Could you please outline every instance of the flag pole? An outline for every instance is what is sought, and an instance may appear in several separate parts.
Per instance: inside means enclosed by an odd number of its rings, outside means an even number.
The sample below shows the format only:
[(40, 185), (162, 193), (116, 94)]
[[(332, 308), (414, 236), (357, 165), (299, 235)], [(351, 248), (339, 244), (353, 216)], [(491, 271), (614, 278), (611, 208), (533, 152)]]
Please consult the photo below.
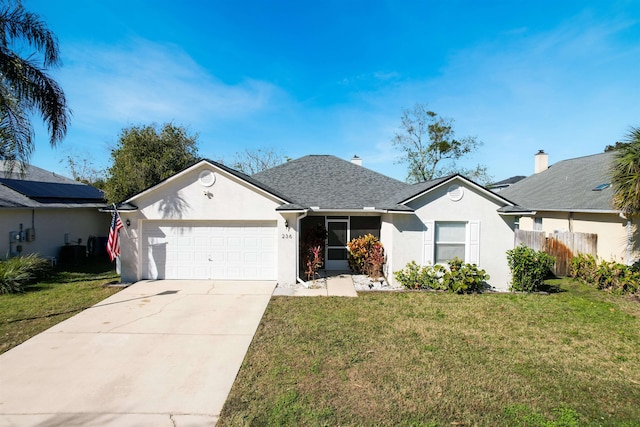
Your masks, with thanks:
[[(116, 215), (120, 216), (117, 210), (116, 205), (117, 204), (113, 203), (113, 207)], [(127, 238), (131, 238), (130, 237), (128, 233), (127, 228), (125, 225), (123, 228), (125, 231), (126, 236), (127, 234)]]

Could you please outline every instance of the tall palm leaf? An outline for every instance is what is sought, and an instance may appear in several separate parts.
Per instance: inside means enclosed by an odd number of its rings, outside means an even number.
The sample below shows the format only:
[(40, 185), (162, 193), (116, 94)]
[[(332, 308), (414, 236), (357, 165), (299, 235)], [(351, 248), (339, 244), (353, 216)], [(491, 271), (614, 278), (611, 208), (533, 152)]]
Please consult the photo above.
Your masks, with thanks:
[(614, 191), (614, 207), (627, 214), (640, 214), (640, 128), (631, 128), (624, 142), (616, 151), (612, 175), (612, 183)]
[[(66, 104), (66, 99), (63, 91), (56, 81), (46, 74), (46, 69), (61, 66), (56, 36), (46, 26), (39, 16), (26, 11), (21, 4), (9, 1), (0, 6), (0, 158), (13, 162), (18, 161), (27, 163), (34, 148), (34, 132), (30, 117), (30, 113), (39, 113), (47, 126), (50, 144), (54, 146), (65, 137), (70, 114)], [(14, 45), (21, 49), (28, 45), (37, 51), (24, 58), (11, 49)]]

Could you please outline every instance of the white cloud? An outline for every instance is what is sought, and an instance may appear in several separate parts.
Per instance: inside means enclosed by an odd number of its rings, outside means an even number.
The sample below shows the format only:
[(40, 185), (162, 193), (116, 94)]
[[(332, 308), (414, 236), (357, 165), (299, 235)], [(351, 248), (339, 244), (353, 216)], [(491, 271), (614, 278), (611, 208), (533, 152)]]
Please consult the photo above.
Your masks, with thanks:
[(61, 73), (61, 80), (75, 114), (74, 125), (89, 126), (107, 121), (116, 122), (124, 126), (129, 123), (175, 121), (193, 123), (246, 116), (269, 107), (271, 102), (281, 94), (278, 88), (267, 82), (247, 79), (235, 84), (225, 84), (198, 64), (177, 45), (161, 44), (137, 39), (124, 46), (81, 45), (65, 49), (69, 56)]

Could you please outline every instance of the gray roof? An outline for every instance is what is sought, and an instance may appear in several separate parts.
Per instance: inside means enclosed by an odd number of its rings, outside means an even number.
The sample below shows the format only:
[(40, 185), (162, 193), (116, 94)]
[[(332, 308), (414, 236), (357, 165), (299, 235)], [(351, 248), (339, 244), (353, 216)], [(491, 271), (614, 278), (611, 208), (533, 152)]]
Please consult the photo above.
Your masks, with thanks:
[(447, 180), (457, 175), (450, 175), (444, 177), (438, 178), (431, 180), (410, 185), (398, 193), (394, 194), (393, 199), (396, 203), (401, 203), (407, 200), (412, 198), (417, 195), (429, 190)]
[(505, 186), (509, 186), (518, 182), (527, 177), (521, 175), (517, 175), (500, 181), (489, 184), (487, 187), (491, 189), (491, 188)]
[(611, 186), (598, 191), (593, 190), (600, 185), (611, 183), (610, 173), (614, 157), (614, 152), (604, 153), (561, 161), (553, 165), (546, 170), (528, 177), (501, 191), (501, 195), (521, 206), (533, 210), (576, 211), (614, 211), (612, 205), (613, 191)]
[(8, 162), (0, 160), (0, 208), (25, 208), (60, 207), (64, 208), (73, 207), (101, 207), (105, 205), (101, 197), (101, 192), (92, 187), (74, 180), (37, 167), (32, 165), (26, 165), (23, 173), (19, 172), (21, 164), (17, 163), (11, 173)]
[(252, 175), (253, 179), (281, 194), (285, 194), (292, 206), (308, 208), (317, 207), (321, 209), (362, 209), (366, 207), (373, 207), (379, 209), (403, 209), (397, 203), (395, 195), (404, 191), (411, 186), (405, 183), (386, 176), (366, 168), (330, 155), (309, 155)]

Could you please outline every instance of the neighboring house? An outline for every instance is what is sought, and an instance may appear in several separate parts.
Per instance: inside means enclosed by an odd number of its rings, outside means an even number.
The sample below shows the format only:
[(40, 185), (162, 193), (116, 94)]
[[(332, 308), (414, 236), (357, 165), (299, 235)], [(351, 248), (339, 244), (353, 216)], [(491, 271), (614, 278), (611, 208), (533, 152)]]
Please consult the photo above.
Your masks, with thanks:
[(499, 192), (503, 190), (527, 177), (520, 175), (515, 176), (487, 185), (487, 188), (494, 192)]
[(561, 161), (548, 168), (548, 155), (541, 150), (535, 157), (535, 174), (499, 192), (505, 197), (530, 211), (527, 216), (523, 216), (518, 223), (522, 230), (537, 230), (546, 232), (563, 231), (598, 234), (597, 255), (603, 259), (627, 263), (631, 263), (640, 256), (640, 236), (638, 228), (638, 217), (627, 218), (612, 206), (613, 192), (610, 175), (615, 153), (609, 152)]
[(351, 162), (327, 155), (310, 155), (250, 176), (213, 161), (204, 160), (127, 200), (119, 208), (126, 232), (121, 234), (121, 275), (123, 281), (163, 278), (187, 279), (272, 280), (285, 284), (305, 280), (298, 244), (309, 228), (319, 224), (328, 230), (325, 267), (328, 271), (348, 269), (346, 244), (350, 239), (369, 233), (378, 236), (384, 246), (387, 259), (385, 270), (387, 278), (393, 282), (393, 272), (401, 269), (412, 260), (422, 264), (442, 262), (457, 256), (486, 270), (491, 276), (490, 284), (500, 290), (508, 290), (509, 274), (505, 252), (512, 248), (517, 209), (510, 201), (459, 175), (413, 185), (406, 184), (363, 167), (357, 157)]
[(19, 174), (20, 164), (16, 164), (13, 174), (8, 172), (6, 162), (0, 161), (0, 259), (18, 255), (38, 254), (44, 257), (58, 257), (61, 247), (67, 245), (86, 245), (90, 237), (107, 235), (111, 219), (97, 209), (105, 206), (102, 192), (95, 188), (31, 165), (27, 166), (23, 175)]

